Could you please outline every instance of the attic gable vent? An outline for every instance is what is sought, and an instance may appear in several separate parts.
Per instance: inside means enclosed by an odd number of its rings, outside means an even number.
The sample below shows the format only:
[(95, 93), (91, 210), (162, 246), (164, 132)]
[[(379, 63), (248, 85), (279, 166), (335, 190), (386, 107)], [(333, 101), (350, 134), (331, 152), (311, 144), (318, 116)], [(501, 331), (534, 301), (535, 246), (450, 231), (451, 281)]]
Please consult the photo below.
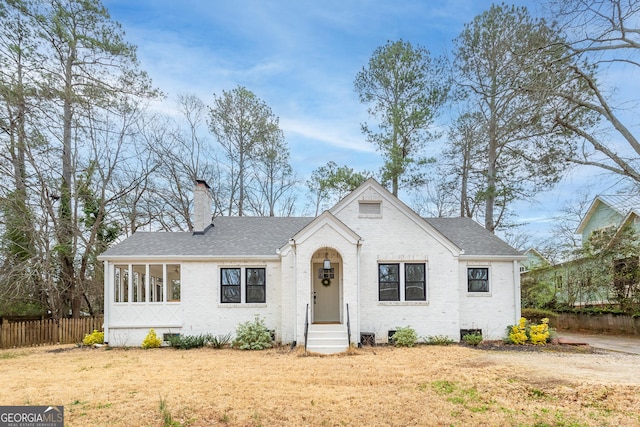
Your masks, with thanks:
[(372, 201), (369, 200), (365, 201), (359, 201), (359, 217), (381, 217), (382, 213), (381, 206), (381, 201)]

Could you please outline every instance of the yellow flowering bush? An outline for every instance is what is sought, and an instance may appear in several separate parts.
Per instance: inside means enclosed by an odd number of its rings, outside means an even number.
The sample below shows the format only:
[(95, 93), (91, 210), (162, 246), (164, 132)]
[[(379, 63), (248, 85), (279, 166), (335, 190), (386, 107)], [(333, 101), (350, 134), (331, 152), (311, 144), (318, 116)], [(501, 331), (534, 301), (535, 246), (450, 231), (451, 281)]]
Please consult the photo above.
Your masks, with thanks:
[(544, 317), (539, 325), (531, 325), (529, 333), (531, 343), (537, 345), (542, 345), (546, 344), (547, 340), (549, 337), (549, 327), (548, 325), (549, 319)]
[(90, 334), (86, 334), (83, 339), (83, 344), (87, 346), (91, 346), (95, 344), (103, 344), (104, 342), (104, 332), (98, 331), (99, 330), (95, 330)]
[(522, 344), (526, 343), (527, 339), (528, 339), (526, 331), (527, 321), (525, 317), (521, 317), (518, 325), (512, 326), (509, 335), (509, 339), (512, 343), (517, 344)]
[(528, 342), (535, 345), (544, 345), (549, 338), (551, 330), (549, 327), (549, 319), (547, 318), (542, 319), (540, 324), (531, 324), (526, 318), (521, 317), (518, 324), (508, 328), (508, 336), (507, 341), (514, 344), (522, 345)]
[(161, 346), (162, 340), (158, 338), (153, 328), (151, 328), (148, 334), (145, 338), (141, 345), (143, 349), (155, 348), (159, 348)]

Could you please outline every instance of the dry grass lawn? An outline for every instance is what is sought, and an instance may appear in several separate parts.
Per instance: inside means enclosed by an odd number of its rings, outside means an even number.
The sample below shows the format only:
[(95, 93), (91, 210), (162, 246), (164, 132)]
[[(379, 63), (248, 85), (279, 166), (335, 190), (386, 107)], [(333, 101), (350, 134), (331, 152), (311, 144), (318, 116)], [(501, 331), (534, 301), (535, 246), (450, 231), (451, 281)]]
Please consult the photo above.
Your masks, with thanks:
[(640, 357), (613, 353), (584, 354), (543, 352), (509, 352), (478, 350), (456, 346), (421, 346), (410, 349), (380, 347), (355, 350), (350, 355), (314, 357), (284, 348), (257, 352), (205, 349), (180, 351), (169, 348), (151, 350), (133, 349), (99, 349), (59, 346), (0, 351), (0, 405), (64, 405), (66, 426), (151, 426), (182, 425), (203, 426), (362, 425), (427, 426), (431, 425), (560, 426), (597, 426), (640, 425)]

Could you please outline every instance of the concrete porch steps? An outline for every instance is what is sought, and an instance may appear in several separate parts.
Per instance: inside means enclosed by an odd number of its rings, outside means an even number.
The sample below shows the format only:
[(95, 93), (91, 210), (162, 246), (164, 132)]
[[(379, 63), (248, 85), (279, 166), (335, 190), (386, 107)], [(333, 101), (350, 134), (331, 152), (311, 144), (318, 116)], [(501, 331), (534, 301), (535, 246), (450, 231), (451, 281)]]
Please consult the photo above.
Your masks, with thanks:
[(312, 352), (326, 354), (332, 354), (346, 351), (349, 347), (348, 338), (347, 326), (342, 324), (309, 324), (307, 340), (307, 351)]

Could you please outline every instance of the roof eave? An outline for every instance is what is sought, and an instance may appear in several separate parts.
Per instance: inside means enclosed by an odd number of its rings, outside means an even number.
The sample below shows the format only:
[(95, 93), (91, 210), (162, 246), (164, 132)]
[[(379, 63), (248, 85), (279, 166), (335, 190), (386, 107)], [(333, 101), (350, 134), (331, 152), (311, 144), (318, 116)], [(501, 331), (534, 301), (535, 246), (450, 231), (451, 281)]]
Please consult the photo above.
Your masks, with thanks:
[(111, 256), (107, 255), (101, 255), (97, 257), (99, 261), (111, 261), (115, 262), (126, 261), (136, 261), (134, 260), (145, 261), (149, 260), (152, 261), (234, 261), (242, 261), (246, 260), (253, 261), (280, 261), (280, 255), (276, 254), (271, 255), (226, 255), (222, 256), (218, 255), (115, 255)]
[(468, 255), (463, 255), (459, 256), (459, 260), (470, 261), (468, 260), (485, 261), (525, 261), (529, 258), (525, 255), (483, 255), (479, 254), (475, 255), (471, 254), (466, 254)]

